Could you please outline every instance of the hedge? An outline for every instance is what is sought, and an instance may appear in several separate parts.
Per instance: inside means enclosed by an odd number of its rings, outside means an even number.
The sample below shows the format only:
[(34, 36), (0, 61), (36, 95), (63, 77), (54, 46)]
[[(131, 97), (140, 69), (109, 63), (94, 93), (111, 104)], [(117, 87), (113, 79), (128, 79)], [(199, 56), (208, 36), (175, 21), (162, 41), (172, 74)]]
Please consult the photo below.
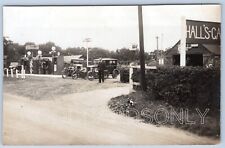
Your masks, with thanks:
[[(182, 67), (175, 66), (171, 67), (159, 67), (155, 70), (150, 70), (146, 72), (147, 90), (151, 96), (149, 97), (153, 97), (156, 99), (161, 99), (167, 102), (172, 105), (187, 106), (197, 105), (198, 106), (211, 107), (213, 106), (219, 109), (220, 101), (220, 69), (213, 68), (193, 67)], [(136, 82), (140, 80), (140, 71), (138, 70), (133, 73), (132, 79)]]

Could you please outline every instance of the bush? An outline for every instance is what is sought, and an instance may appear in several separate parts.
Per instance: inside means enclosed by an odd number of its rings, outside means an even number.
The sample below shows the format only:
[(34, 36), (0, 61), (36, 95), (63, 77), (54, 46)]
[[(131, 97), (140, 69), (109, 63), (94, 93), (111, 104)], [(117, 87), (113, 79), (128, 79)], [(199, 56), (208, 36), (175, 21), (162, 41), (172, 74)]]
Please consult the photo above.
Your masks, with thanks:
[[(192, 67), (159, 67), (155, 70), (149, 70), (146, 75), (147, 87), (147, 91), (152, 94), (153, 94), (156, 99), (161, 99), (167, 102), (172, 105), (185, 106), (190, 106), (195, 105), (203, 107), (217, 107), (219, 110), (220, 100), (220, 70), (214, 68)], [(133, 81), (139, 81), (140, 75), (140, 71), (136, 71), (133, 75)]]

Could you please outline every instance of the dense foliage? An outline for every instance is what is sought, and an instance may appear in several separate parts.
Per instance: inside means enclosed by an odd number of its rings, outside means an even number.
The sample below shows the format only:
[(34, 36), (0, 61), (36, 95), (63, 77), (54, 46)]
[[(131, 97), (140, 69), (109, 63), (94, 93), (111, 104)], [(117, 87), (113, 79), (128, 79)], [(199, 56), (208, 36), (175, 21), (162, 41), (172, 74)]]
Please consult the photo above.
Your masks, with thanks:
[[(56, 51), (65, 56), (72, 55), (82, 55), (83, 58), (86, 59), (87, 53), (87, 49), (84, 47), (80, 47), (74, 46), (76, 47), (70, 47), (63, 49), (59, 46), (54, 43), (49, 41), (49, 42), (41, 44), (36, 44), (33, 42), (27, 42), (23, 45), (21, 45), (10, 40), (4, 37), (4, 55), (7, 56), (7, 61), (8, 63), (13, 62), (19, 62), (20, 60), (27, 52), (25, 48), (26, 45), (39, 45), (39, 48), (42, 52), (42, 56), (46, 57), (51, 56), (49, 57), (53, 56), (49, 53), (52, 51), (52, 46), (56, 47)], [(94, 59), (102, 57), (103, 58), (114, 58), (118, 59), (120, 63), (126, 62), (128, 63), (139, 59), (139, 50), (131, 50), (127, 48), (121, 48), (114, 51), (115, 50), (108, 49), (104, 49), (100, 47), (90, 47), (89, 50), (89, 60), (91, 61)], [(149, 54), (145, 52), (145, 56), (146, 60), (147, 60), (151, 58)], [(37, 50), (33, 50), (32, 52), (36, 54), (33, 55), (37, 55)]]
[[(148, 92), (152, 95), (150, 96), (157, 99), (161, 99), (173, 105), (186, 106), (190, 106), (194, 105), (207, 107), (211, 107), (213, 106), (219, 109), (220, 101), (220, 70), (214, 68), (192, 67), (182, 67), (184, 68), (176, 67), (159, 67), (155, 70), (149, 70), (146, 75), (146, 77)], [(133, 81), (139, 81), (140, 75), (139, 71), (136, 71), (133, 75)]]

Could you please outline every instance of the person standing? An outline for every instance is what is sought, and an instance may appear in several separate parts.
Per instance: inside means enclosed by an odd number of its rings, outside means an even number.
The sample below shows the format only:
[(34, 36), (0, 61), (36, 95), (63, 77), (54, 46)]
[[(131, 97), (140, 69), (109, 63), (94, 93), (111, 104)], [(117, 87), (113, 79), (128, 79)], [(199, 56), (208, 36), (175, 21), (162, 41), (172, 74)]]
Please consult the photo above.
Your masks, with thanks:
[(99, 83), (103, 82), (104, 84), (104, 76), (105, 64), (102, 60), (101, 57), (98, 64), (98, 73)]

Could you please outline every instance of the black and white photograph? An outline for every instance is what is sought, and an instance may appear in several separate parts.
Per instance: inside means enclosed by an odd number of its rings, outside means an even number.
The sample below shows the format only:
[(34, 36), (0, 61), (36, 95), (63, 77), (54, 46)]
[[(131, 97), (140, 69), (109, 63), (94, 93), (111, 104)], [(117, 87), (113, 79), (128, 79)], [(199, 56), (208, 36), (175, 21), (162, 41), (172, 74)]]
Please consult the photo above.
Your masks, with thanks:
[(221, 112), (221, 18), (221, 4), (166, 4), (158, 5), (84, 5), (80, 6), (34, 5), (6, 5), (2, 7), (3, 15), (2, 23), (3, 29), (3, 82), (2, 140), (4, 145), (216, 145), (220, 143), (221, 130), (220, 126)]

